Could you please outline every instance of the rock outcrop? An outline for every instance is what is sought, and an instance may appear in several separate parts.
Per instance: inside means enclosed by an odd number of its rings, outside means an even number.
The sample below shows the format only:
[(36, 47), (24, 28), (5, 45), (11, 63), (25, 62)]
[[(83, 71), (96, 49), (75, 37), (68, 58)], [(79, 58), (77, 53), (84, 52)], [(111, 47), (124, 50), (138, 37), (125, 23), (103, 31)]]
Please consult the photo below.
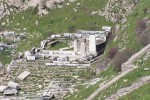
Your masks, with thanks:
[[(0, 0), (0, 19), (4, 17), (6, 15), (10, 15), (12, 13), (22, 11), (28, 9), (30, 7), (37, 8), (38, 12), (36, 12), (40, 15), (44, 15), (49, 13), (48, 10), (51, 9), (55, 8), (61, 5), (66, 1), (64, 0)], [(71, 2), (70, 3), (75, 1), (77, 0), (70, 0), (67, 2)]]
[(96, 11), (94, 12), (97, 14), (101, 16), (103, 16), (108, 20), (114, 22), (121, 21), (123, 24), (126, 20), (126, 17), (132, 12), (134, 7), (136, 6), (134, 5), (137, 5), (140, 0), (109, 0), (106, 6), (102, 10)]

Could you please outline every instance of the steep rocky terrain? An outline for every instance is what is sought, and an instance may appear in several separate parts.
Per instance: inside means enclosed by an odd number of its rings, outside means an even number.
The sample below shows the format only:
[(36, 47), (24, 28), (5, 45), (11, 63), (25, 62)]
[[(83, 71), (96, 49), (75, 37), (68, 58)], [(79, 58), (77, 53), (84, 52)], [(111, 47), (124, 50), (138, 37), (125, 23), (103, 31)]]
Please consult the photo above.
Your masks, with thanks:
[[(6, 15), (10, 15), (12, 13), (22, 11), (28, 9), (30, 7), (36, 8), (39, 15), (45, 15), (49, 13), (48, 11), (49, 9), (53, 9), (53, 8), (57, 7), (61, 8), (63, 4), (65, 1), (66, 0), (1, 0), (0, 3), (0, 19)], [(69, 0), (68, 3), (68, 4), (75, 1), (77, 0)]]
[(123, 0), (110, 0), (106, 3), (108, 4), (102, 9), (97, 10), (99, 11), (93, 11), (92, 14), (97, 14), (101, 16), (103, 16), (107, 19), (106, 20), (114, 21), (112, 22), (117, 22), (121, 21), (123, 23), (127, 20), (126, 17), (130, 14), (131, 14), (134, 9), (135, 5), (136, 7), (140, 1), (138, 0), (127, 0), (121, 1)]

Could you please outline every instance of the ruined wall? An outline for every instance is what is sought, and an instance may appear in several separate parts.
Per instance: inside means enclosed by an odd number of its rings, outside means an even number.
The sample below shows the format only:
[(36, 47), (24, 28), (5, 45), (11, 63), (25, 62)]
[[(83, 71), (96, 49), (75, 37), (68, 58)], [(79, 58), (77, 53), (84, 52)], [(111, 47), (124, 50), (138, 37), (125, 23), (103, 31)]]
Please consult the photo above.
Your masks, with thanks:
[(105, 99), (106, 100), (117, 100), (123, 96), (124, 96), (139, 88), (145, 84), (150, 82), (150, 76), (148, 76), (140, 78), (137, 82), (134, 83), (129, 87), (122, 88), (118, 90), (116, 94), (114, 94), (111, 96)]

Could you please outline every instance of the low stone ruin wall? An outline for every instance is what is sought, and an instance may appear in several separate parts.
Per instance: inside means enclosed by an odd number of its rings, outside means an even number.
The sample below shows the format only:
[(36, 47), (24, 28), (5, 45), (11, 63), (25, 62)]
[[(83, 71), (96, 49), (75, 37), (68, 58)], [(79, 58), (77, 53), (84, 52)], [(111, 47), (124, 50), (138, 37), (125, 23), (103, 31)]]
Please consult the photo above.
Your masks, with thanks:
[(121, 97), (126, 95), (139, 88), (145, 84), (150, 82), (150, 76), (145, 76), (147, 77), (142, 77), (142, 78), (138, 80), (139, 81), (134, 83), (129, 87), (127, 87), (119, 89), (116, 94), (114, 94), (111, 96), (105, 99), (106, 100), (117, 100)]

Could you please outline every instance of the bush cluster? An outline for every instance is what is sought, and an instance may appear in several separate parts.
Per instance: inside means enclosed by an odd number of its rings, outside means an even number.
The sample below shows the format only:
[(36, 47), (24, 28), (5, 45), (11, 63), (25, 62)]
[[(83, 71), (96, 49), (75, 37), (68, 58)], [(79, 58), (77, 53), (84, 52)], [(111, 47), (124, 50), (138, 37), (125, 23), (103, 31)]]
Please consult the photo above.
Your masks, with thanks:
[(118, 48), (117, 47), (113, 47), (108, 49), (108, 55), (107, 53), (108, 58), (112, 59), (117, 53), (118, 52)]
[(141, 21), (140, 19), (137, 23), (136, 31), (137, 35), (137, 42), (142, 45), (145, 46), (149, 44), (150, 42), (150, 33), (146, 30), (148, 29), (146, 21), (141, 19)]
[(134, 49), (128, 48), (122, 51), (117, 53), (112, 62), (113, 64), (114, 67), (115, 65), (114, 69), (119, 72), (120, 70), (121, 72), (121, 65), (127, 61), (136, 51)]
[(146, 21), (142, 19), (138, 20), (136, 28), (136, 32), (138, 36), (139, 35), (144, 34), (147, 28)]

